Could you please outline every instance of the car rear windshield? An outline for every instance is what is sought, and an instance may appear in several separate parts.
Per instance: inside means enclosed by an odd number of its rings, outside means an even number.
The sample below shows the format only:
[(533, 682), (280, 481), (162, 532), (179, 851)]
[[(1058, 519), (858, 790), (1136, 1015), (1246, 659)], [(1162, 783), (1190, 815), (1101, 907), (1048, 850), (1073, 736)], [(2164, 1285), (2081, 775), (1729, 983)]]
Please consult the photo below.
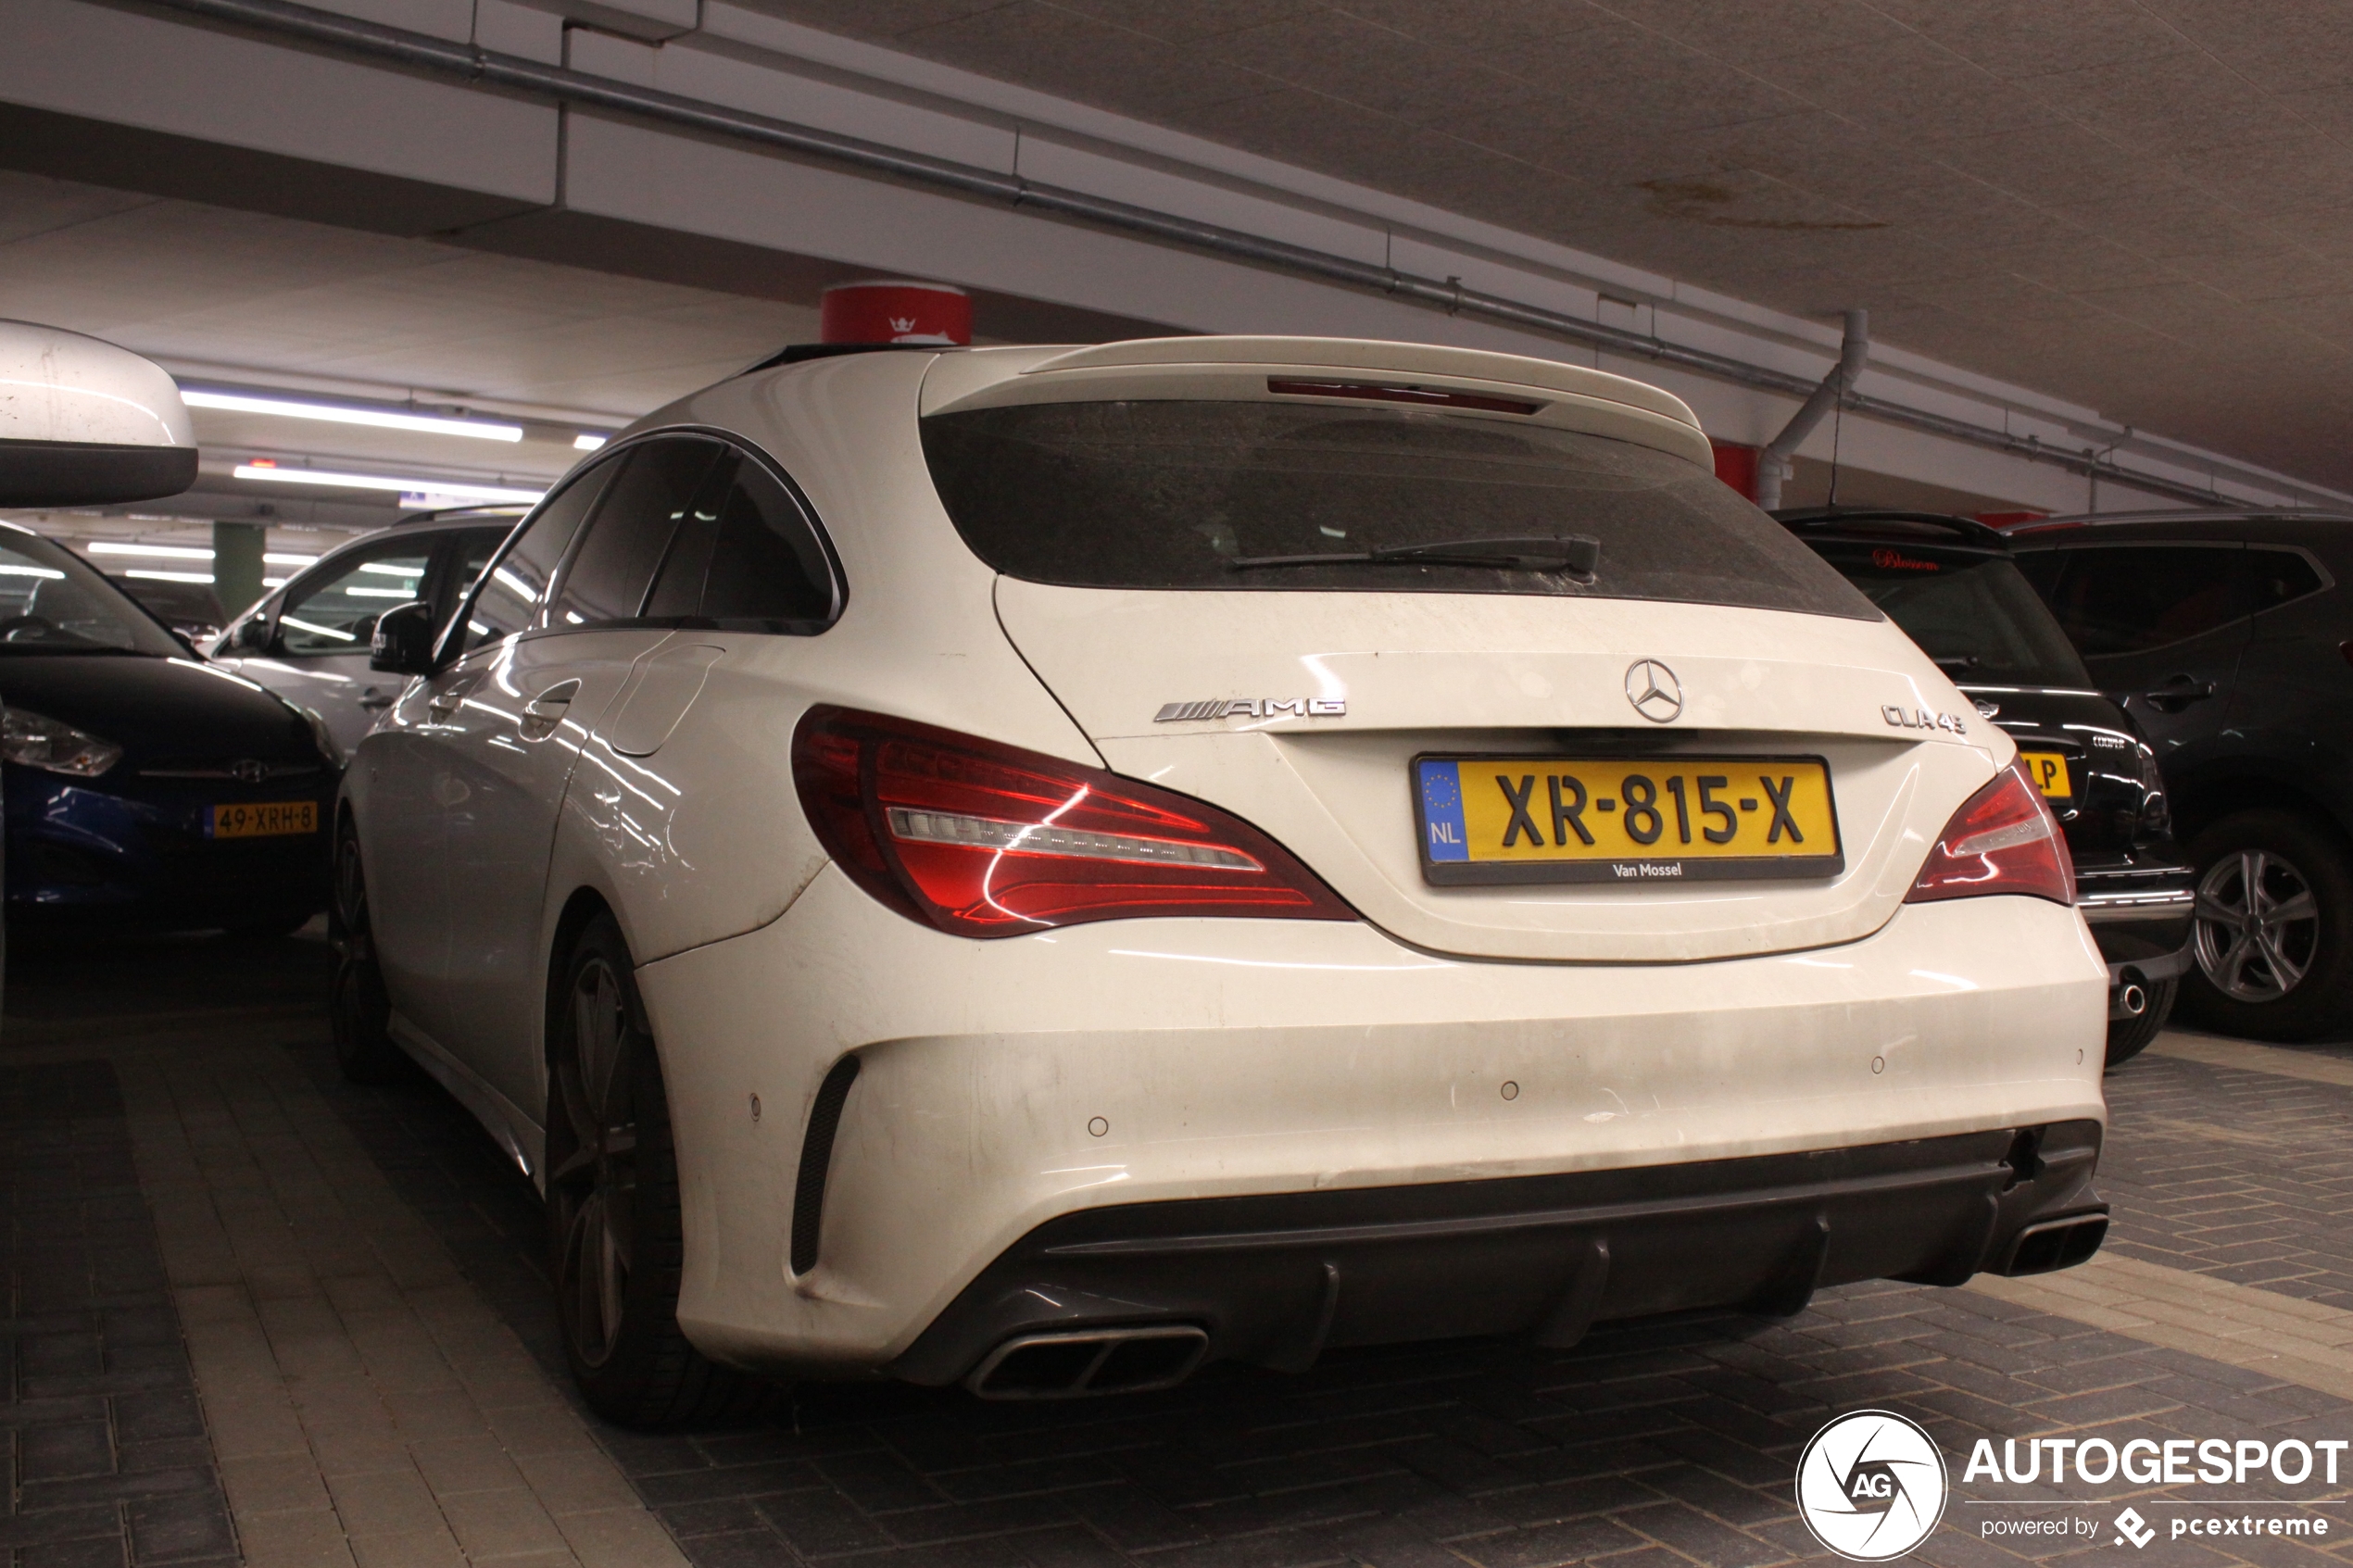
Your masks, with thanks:
[[(1750, 503), (1691, 461), (1632, 444), (1552, 427), (1416, 409), (1365, 409), (1254, 401), (1136, 400), (1046, 403), (952, 412), (923, 420), (924, 447), (935, 483), (965, 543), (995, 571), (1046, 584), (1126, 589), (1323, 590), (1534, 595), (1710, 603), (1876, 620), (1870, 604)], [(1476, 541), (1570, 536), (1600, 542), (1593, 574), (1465, 564), (1346, 562), (1247, 568), (1237, 561)]]
[(1996, 554), (1906, 544), (1819, 541), (1813, 546), (1903, 630), (1958, 684), (2089, 689), (2093, 684), (2080, 657), (2053, 615), (2009, 558)]

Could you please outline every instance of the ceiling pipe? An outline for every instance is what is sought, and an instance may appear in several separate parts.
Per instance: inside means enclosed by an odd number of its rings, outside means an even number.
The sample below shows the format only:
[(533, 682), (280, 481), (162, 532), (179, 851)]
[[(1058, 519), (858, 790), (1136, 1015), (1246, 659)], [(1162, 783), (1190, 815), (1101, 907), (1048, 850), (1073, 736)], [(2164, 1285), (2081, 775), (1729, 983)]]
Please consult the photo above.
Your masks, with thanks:
[(1770, 512), (1781, 505), (1781, 483), (1793, 473), (1793, 455), (1824, 418), (1849, 395), (1869, 358), (1868, 312), (1861, 309), (1845, 310), (1840, 358), (1778, 434), (1759, 451), (1755, 482), (1758, 506)]
[[(872, 173), (1058, 215), (1260, 265), (1400, 296), (1453, 314), (1466, 314), (1541, 332), (1626, 358), (1645, 359), (1776, 395), (1809, 397), (1820, 389), (1802, 377), (1463, 286), (1458, 281), (1426, 278), (1155, 210), (884, 145), (405, 30), (371, 23), (285, 0), (149, 0), (157, 8), (301, 42), (309, 45), (565, 104), (589, 107), (857, 168)], [(1850, 392), (1844, 405), (1863, 416), (2165, 496), (2204, 505), (2228, 504), (2218, 491), (2127, 470), (2087, 450), (2080, 455), (2047, 446), (2037, 439)]]

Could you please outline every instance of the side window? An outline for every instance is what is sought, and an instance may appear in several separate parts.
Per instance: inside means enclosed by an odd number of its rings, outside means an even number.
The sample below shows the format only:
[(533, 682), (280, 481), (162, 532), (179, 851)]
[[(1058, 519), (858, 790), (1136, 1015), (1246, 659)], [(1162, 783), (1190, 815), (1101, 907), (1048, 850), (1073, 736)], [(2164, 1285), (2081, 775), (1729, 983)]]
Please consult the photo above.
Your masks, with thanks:
[(2310, 561), (2301, 552), (2251, 546), (2246, 553), (2254, 607), (2258, 612), (2276, 608), (2321, 591), (2326, 584)]
[(465, 649), (471, 650), (530, 627), (535, 622), (549, 582), (581, 524), (611, 478), (618, 463), (610, 459), (587, 470), (542, 505), (508, 552), (495, 563), (466, 611)]
[(648, 617), (690, 620), (717, 629), (776, 633), (809, 633), (829, 624), (836, 608), (835, 577), (812, 523), (788, 489), (759, 460), (736, 452), (713, 476), (679, 533), (646, 606)]
[(368, 652), (377, 617), (386, 608), (422, 597), (434, 542), (429, 538), (391, 539), (346, 558), (310, 581), (291, 586), (279, 611), (279, 655), (298, 658)]
[(589, 526), (588, 533), (565, 571), (547, 625), (554, 629), (611, 624), (637, 619), (670, 542), (724, 448), (710, 440), (682, 438), (651, 441), (625, 452), (624, 465)]
[(2090, 658), (2135, 653), (2182, 642), (2218, 630), (2250, 614), (2254, 607), (2244, 563), (2245, 552), (2236, 546), (2138, 545), (2082, 547), (2053, 553), (2067, 556), (2051, 606), (2081, 652)]

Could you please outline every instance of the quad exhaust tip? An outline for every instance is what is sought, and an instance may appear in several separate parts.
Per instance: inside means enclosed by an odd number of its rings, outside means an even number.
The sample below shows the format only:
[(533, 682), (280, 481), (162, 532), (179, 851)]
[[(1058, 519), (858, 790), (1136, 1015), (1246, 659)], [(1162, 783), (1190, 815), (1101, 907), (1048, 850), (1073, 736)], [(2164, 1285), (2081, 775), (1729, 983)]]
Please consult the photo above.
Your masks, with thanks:
[(995, 1348), (964, 1381), (968, 1389), (981, 1398), (1006, 1400), (1035, 1400), (1148, 1392), (1175, 1386), (1190, 1375), (1206, 1357), (1209, 1337), (1202, 1329), (1187, 1323), (1130, 1328), (1053, 1331), (1019, 1336)]
[(2020, 1234), (2000, 1273), (2013, 1277), (2047, 1273), (2074, 1266), (2089, 1260), (2101, 1245), (2109, 1223), (2107, 1213), (2097, 1212), (2062, 1217), (2029, 1226)]

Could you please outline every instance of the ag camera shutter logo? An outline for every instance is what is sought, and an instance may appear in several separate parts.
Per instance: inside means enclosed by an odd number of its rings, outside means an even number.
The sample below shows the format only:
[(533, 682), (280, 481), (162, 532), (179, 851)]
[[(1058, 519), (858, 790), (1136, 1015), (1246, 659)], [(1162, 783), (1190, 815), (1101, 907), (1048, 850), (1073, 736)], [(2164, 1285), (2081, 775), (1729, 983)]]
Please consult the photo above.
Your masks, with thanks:
[(1818, 1430), (1799, 1458), (1795, 1495), (1802, 1519), (1818, 1540), (1836, 1555), (1855, 1562), (1880, 1562), (1900, 1557), (1925, 1540), (1940, 1521), (1948, 1499), (1949, 1482), (1943, 1457), (1927, 1433), (1915, 1423), (1890, 1411), (1865, 1410), (1838, 1417)]

